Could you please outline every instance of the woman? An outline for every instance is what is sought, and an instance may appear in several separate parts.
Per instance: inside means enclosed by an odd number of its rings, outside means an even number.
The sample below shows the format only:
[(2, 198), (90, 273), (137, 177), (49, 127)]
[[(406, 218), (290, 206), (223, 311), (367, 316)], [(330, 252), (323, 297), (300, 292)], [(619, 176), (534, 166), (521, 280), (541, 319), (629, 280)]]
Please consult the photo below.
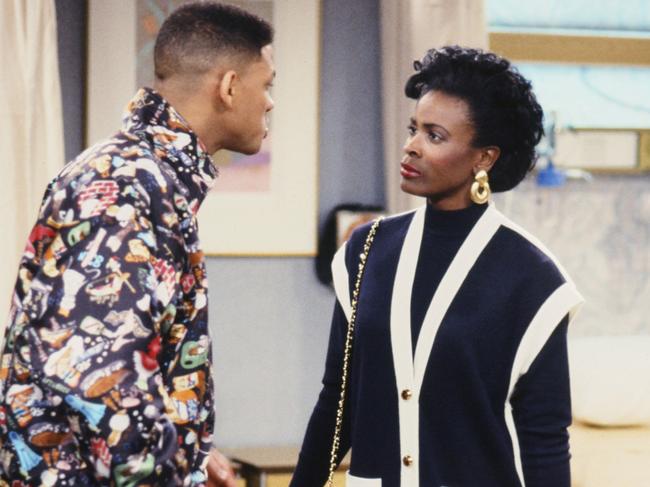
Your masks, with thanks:
[(427, 198), (424, 208), (385, 219), (379, 224), (367, 259), (361, 259), (370, 226), (361, 227), (339, 251), (332, 264), (337, 298), (322, 390), (309, 424), (292, 485), (296, 487), (321, 487), (326, 479), (341, 383), (348, 320), (360, 260), (365, 260), (354, 333), (353, 349), (337, 461), (352, 448), (347, 487), (502, 487), (513, 486), (566, 487), (570, 486), (568, 429), (571, 419), (566, 340), (567, 326), (582, 298), (570, 280), (544, 247), (487, 203), (490, 190), (503, 192), (516, 186), (535, 163), (535, 147), (543, 134), (542, 113), (529, 84), (505, 59), (483, 51), (452, 46), (428, 51), (405, 86), (406, 95), (418, 101), (410, 123), (401, 166), (402, 191)]

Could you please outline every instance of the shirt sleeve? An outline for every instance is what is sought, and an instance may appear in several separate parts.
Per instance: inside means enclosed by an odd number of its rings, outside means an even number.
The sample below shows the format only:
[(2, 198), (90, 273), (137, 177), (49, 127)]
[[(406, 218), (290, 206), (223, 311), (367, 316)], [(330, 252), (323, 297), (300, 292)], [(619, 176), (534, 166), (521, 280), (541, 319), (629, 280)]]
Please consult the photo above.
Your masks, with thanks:
[(39, 242), (34, 249), (36, 260), (42, 261), (37, 273), (24, 277), (30, 281), (23, 311), (28, 314), (30, 324), (28, 336), (32, 374), (38, 377), (50, 401), (65, 418), (79, 445), (79, 451), (85, 463), (97, 479), (113, 478), (118, 485), (142, 483), (161, 485), (174, 482), (177, 468), (175, 455), (178, 443), (173, 417), (174, 407), (167, 393), (159, 363), (159, 353), (163, 347), (161, 324), (173, 317), (173, 299), (178, 289), (178, 273), (172, 255), (165, 255), (158, 247), (153, 226), (141, 197), (128, 196), (143, 191), (132, 184), (119, 185), (109, 180), (104, 186), (91, 185), (99, 194), (89, 194), (87, 189), (63, 200), (56, 213), (49, 214), (47, 226), (51, 235), (46, 246)]
[[(322, 382), (323, 386), (309, 421), (294, 475), (290, 484), (291, 487), (322, 487), (326, 482), (329, 469), (331, 450), (335, 427), (342, 377), (343, 353), (348, 322), (340, 305), (337, 301), (333, 314), (324, 376)], [(344, 412), (340, 444), (337, 460), (337, 466), (350, 448), (350, 424), (348, 412), (350, 402), (346, 400), (346, 406)]]
[(570, 461), (568, 428), (571, 423), (571, 409), (567, 341), (568, 317), (565, 317), (555, 329), (526, 374), (521, 377), (516, 386), (512, 399), (513, 412), (519, 443), (524, 477), (526, 487), (570, 487)]

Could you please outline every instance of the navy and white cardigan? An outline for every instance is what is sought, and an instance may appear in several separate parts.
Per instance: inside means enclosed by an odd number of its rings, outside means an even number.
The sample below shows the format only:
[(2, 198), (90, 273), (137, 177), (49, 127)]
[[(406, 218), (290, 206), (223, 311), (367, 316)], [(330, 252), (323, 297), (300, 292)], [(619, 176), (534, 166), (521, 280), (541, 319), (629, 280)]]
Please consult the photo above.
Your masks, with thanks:
[[(340, 455), (352, 449), (346, 487), (549, 487), (568, 487), (570, 482), (567, 429), (571, 421), (566, 335), (567, 327), (582, 300), (573, 283), (545, 247), (491, 206), (467, 210), (476, 216), (462, 238), (449, 234), (450, 245), (444, 245), (445, 238), (427, 233), (432, 220), (426, 207), (381, 221), (371, 250), (361, 288)], [(322, 390), (310, 421), (291, 487), (321, 487), (325, 482), (340, 386), (345, 336), (351, 309), (350, 300), (360, 256), (369, 227), (357, 230), (335, 256), (332, 266), (337, 298)], [(422, 292), (427, 283), (422, 268), (432, 269), (431, 290)], [(422, 323), (410, 324), (420, 307)], [(438, 248), (424, 248), (427, 241), (442, 243)], [(449, 260), (439, 266), (435, 259)]]

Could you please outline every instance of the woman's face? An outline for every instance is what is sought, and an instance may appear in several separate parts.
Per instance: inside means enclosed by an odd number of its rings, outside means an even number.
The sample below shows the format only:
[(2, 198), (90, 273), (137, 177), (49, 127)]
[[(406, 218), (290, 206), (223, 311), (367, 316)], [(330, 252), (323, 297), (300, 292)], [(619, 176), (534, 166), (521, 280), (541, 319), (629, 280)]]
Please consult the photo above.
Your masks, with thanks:
[(487, 154), (485, 149), (473, 147), (474, 128), (470, 118), (468, 105), (463, 99), (438, 91), (429, 91), (417, 101), (414, 117), (411, 120), (408, 129), (409, 134), (404, 147), (404, 156), (401, 163), (401, 189), (410, 194), (426, 197), (434, 207), (445, 210), (461, 209), (471, 205), (470, 187), (479, 168), (490, 169), (483, 166)]

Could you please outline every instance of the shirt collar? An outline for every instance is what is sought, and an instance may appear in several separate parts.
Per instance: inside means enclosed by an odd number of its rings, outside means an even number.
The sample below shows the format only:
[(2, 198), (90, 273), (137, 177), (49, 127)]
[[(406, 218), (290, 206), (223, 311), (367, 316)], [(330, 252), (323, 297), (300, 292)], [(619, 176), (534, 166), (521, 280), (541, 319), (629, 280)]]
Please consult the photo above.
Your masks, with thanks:
[(468, 235), (471, 230), (487, 208), (488, 204), (478, 205), (473, 203), (466, 208), (457, 210), (442, 210), (436, 209), (427, 201), (425, 217), (425, 229), (429, 232), (436, 234), (447, 235)]
[[(191, 198), (197, 198), (199, 203), (203, 200), (214, 183), (218, 175), (218, 171), (204, 145), (190, 128), (188, 123), (159, 93), (149, 88), (141, 88), (129, 103), (123, 119), (123, 130), (148, 140), (153, 146), (156, 157), (161, 159), (168, 163), (174, 170), (179, 179), (187, 186)], [(193, 213), (199, 210), (193, 207)]]

